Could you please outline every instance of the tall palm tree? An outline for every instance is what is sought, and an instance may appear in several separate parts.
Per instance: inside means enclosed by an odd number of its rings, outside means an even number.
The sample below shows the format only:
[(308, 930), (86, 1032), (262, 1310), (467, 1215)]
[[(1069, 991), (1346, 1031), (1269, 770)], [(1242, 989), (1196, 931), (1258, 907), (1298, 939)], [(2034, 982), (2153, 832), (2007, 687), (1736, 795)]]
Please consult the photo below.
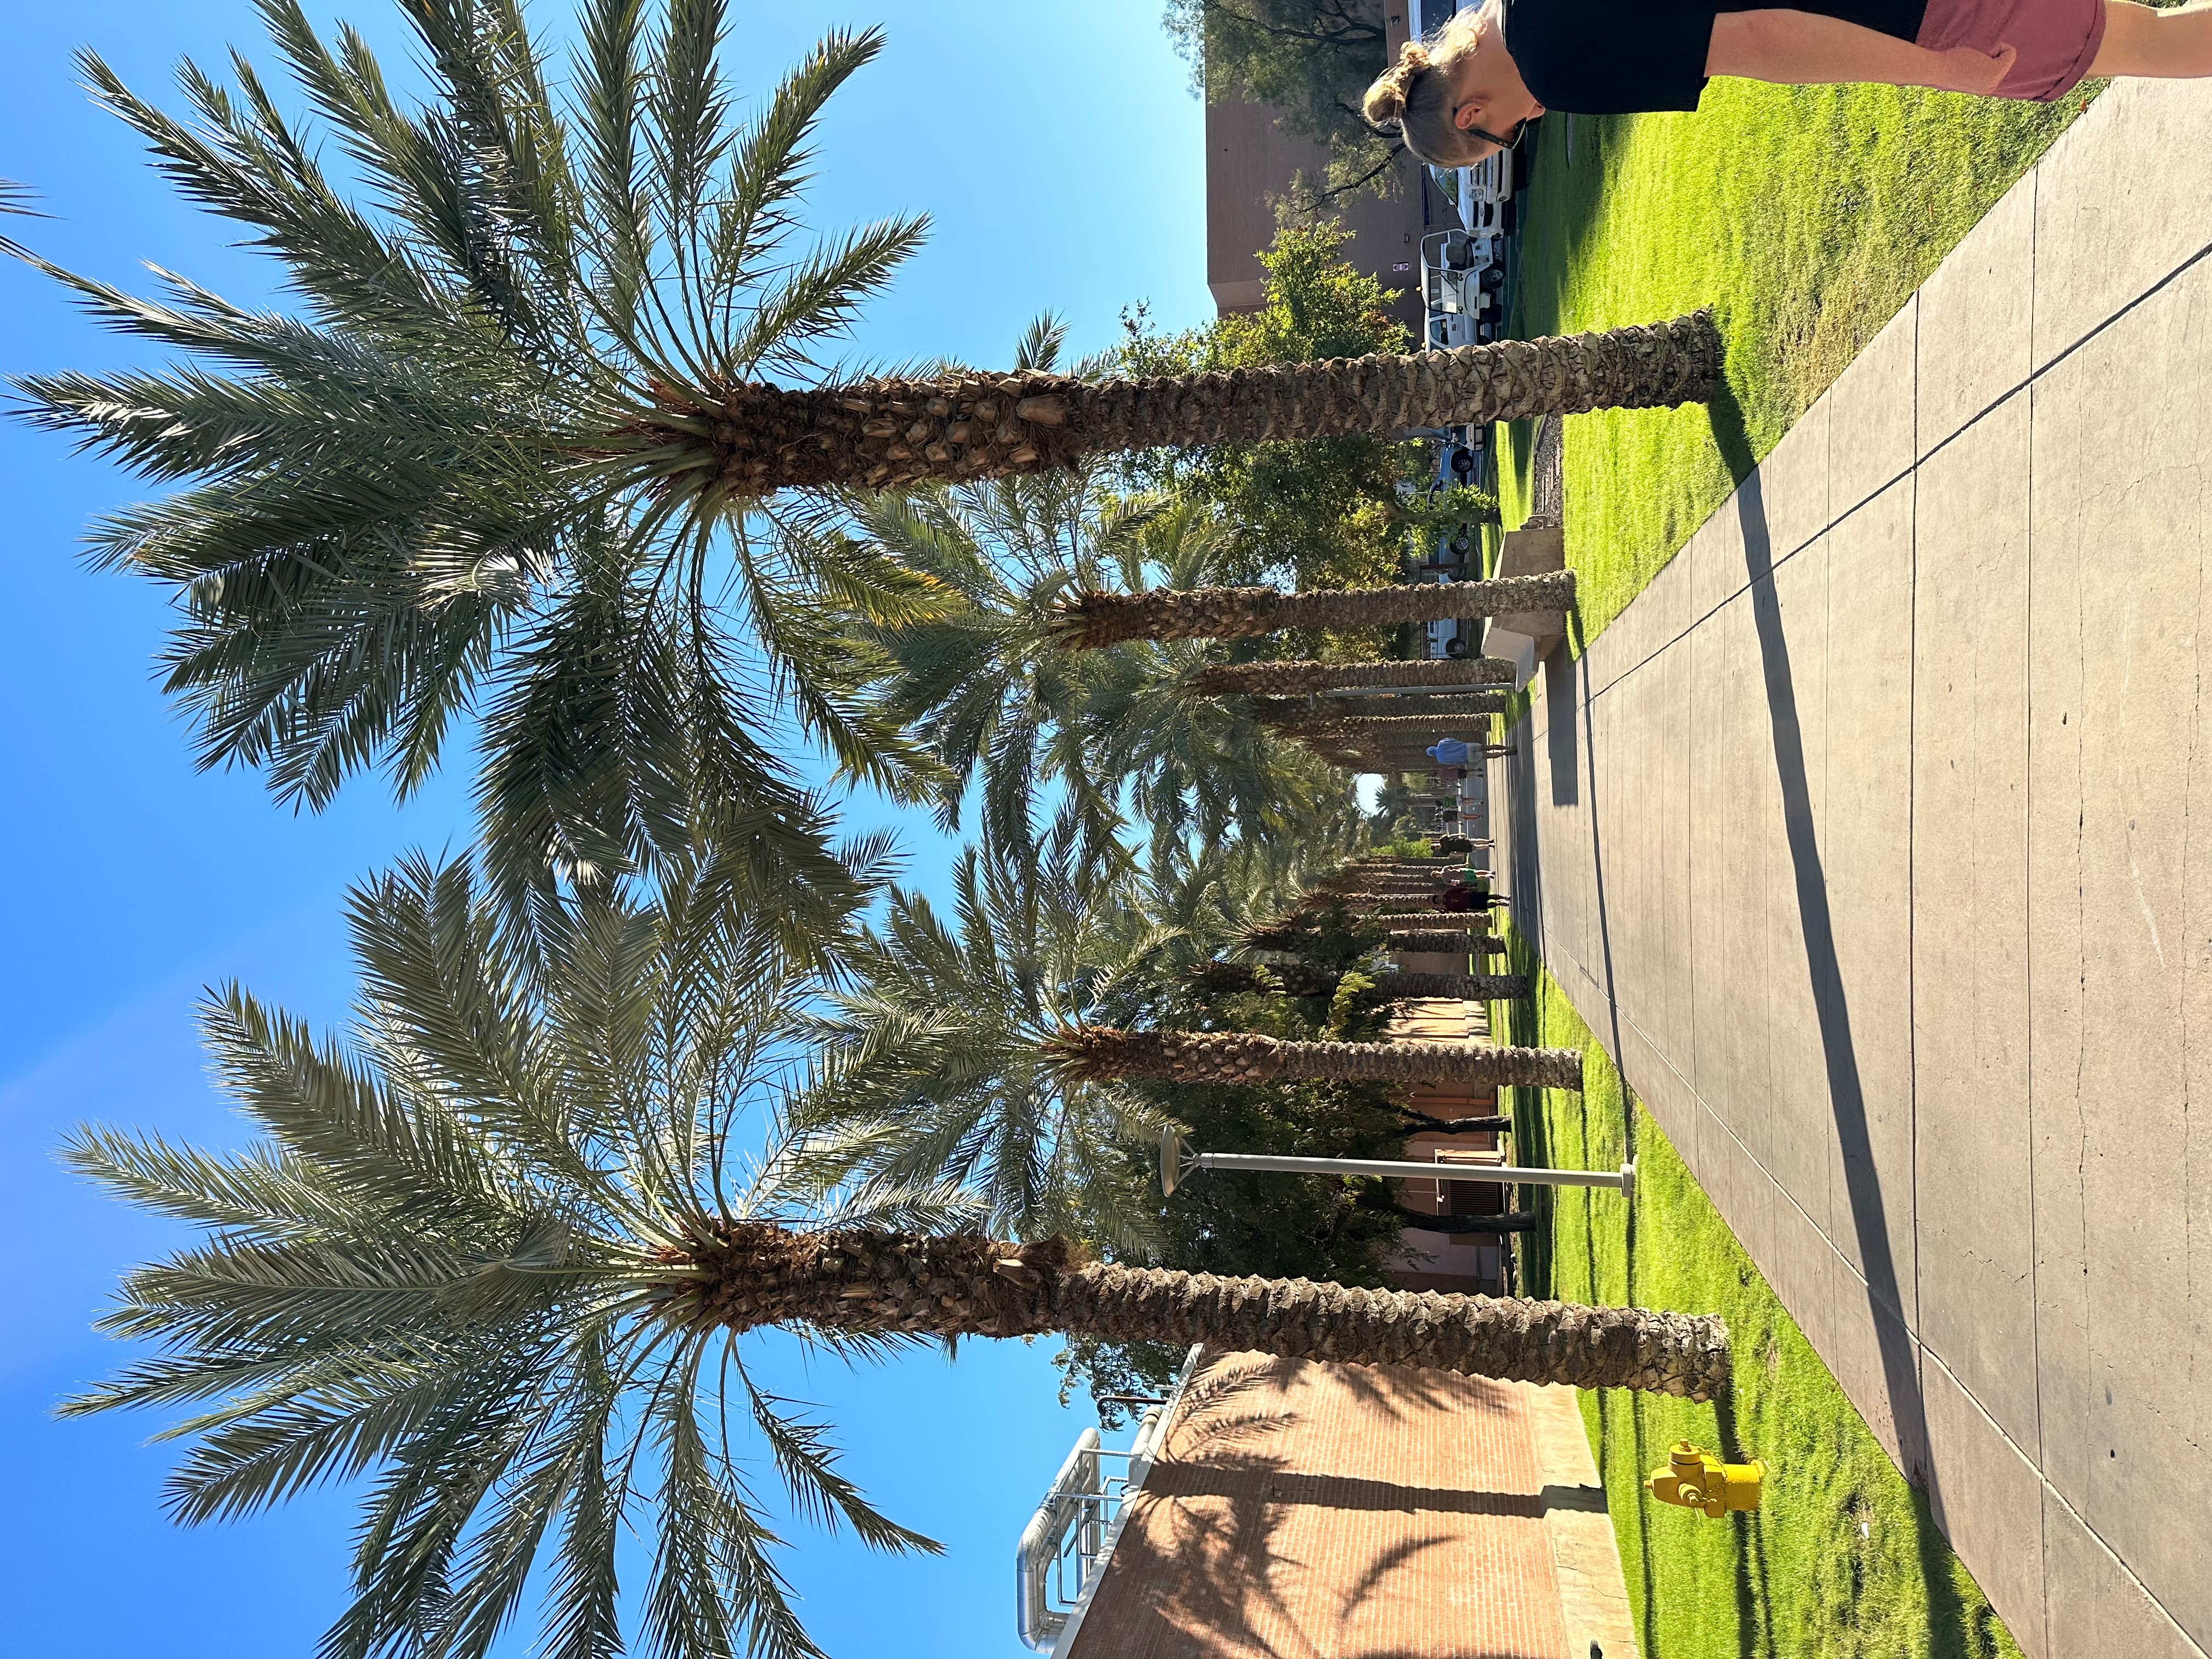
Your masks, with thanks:
[(1047, 1048), (1079, 1078), (1097, 1083), (1135, 1077), (1179, 1083), (1251, 1083), (1305, 1078), (1404, 1083), (1459, 1081), (1575, 1090), (1581, 1088), (1582, 1060), (1579, 1050), (1480, 1047), (1416, 1042), (1369, 1043), (1282, 1041), (1260, 1033), (1134, 1030), (1087, 1026), (1052, 1036)]
[[(1488, 926), (1486, 914), (1456, 915), (1440, 913), (1422, 917), (1420, 927), (1393, 927), (1379, 935), (1378, 943), (1391, 952), (1503, 955), (1508, 950), (1504, 941), (1477, 933), (1473, 930)], [(1297, 951), (1311, 942), (1316, 935), (1309, 917), (1283, 922), (1253, 926), (1243, 930), (1237, 941), (1250, 950)]]
[(1314, 439), (1612, 408), (1666, 407), (1709, 399), (1721, 375), (1720, 337), (1708, 312), (1661, 323), (1560, 338), (1137, 380), (977, 372), (850, 381), (795, 392), (736, 377), (708, 378), (659, 398), (626, 438), (636, 453), (681, 453), (695, 487), (758, 496), (785, 488), (836, 486), (889, 489), (1073, 466), (1100, 454), (1287, 439)]
[[(824, 1191), (800, 1146), (784, 1141), (750, 1170), (732, 1149), (747, 1115), (773, 1097), (799, 984), (769, 941), (672, 879), (651, 908), (630, 908), (610, 885), (540, 911), (545, 938), (520, 956), (464, 867), (414, 865), (356, 894), (352, 932), (362, 979), (358, 1047), (350, 1052), (233, 987), (203, 1011), (217, 1072), (263, 1136), (243, 1150), (217, 1153), (113, 1129), (82, 1129), (68, 1148), (73, 1164), (135, 1204), (203, 1228), (199, 1242), (130, 1274), (105, 1328), (162, 1349), (67, 1404), (70, 1413), (193, 1402), (198, 1412), (166, 1432), (194, 1442), (168, 1484), (173, 1513), (190, 1522), (258, 1511), (327, 1480), (368, 1477), (349, 1604), (322, 1644), (331, 1659), (397, 1652), (483, 1656), (534, 1590), (546, 1652), (612, 1656), (632, 1632), (670, 1659), (815, 1654), (787, 1599), (732, 1428), (746, 1423), (796, 1508), (884, 1550), (936, 1547), (875, 1511), (838, 1467), (826, 1430), (759, 1387), (742, 1337), (769, 1325), (849, 1362), (921, 1340), (1068, 1331), (1367, 1363), (1395, 1363), (1710, 1397), (1727, 1378), (1726, 1329), (1716, 1320), (1629, 1310), (1361, 1291), (1295, 1280), (1224, 1279), (1097, 1263), (1059, 1236), (1013, 1243), (963, 1229), (975, 1209), (942, 1188)], [(642, 1577), (626, 1620), (617, 1558), (629, 1528), (643, 1534)]]
[(1382, 689), (1435, 684), (1462, 685), (1510, 684), (1516, 672), (1514, 663), (1505, 659), (1479, 657), (1419, 660), (1384, 660), (1354, 662), (1264, 660), (1244, 663), (1211, 665), (1194, 676), (1195, 689), (1212, 695), (1298, 696), (1339, 689)]
[(948, 1180), (981, 1197), (995, 1225), (1012, 1230), (1048, 1226), (1139, 1243), (1142, 1224), (1115, 1206), (1112, 1183), (1100, 1176), (1119, 1147), (1148, 1143), (1161, 1121), (1133, 1097), (1091, 1086), (1046, 1060), (1043, 1042), (1068, 1024), (1140, 1014), (1189, 957), (1181, 929), (1156, 921), (1146, 878), (1124, 867), (1092, 877), (1073, 859), (1049, 861), (1019, 842), (967, 852), (952, 869), (949, 911), (917, 892), (893, 888), (878, 925), (865, 930), (849, 952), (849, 981), (832, 991), (808, 1028), (822, 1054), (817, 1075), (794, 1110), (794, 1122), (817, 1133), (858, 1123), (885, 1129), (855, 1146), (866, 1158), (844, 1173), (903, 1183)]
[[(1483, 1001), (1527, 999), (1532, 993), (1527, 975), (1422, 973), (1382, 970), (1364, 974), (1377, 995), (1392, 1001), (1443, 999)], [(1342, 973), (1295, 964), (1263, 969), (1254, 964), (1212, 961), (1191, 972), (1192, 982), (1214, 991), (1254, 991), (1277, 985), (1293, 997), (1333, 996), (1343, 981)]]
[(1133, 640), (1235, 639), (1299, 629), (1344, 631), (1534, 611), (1566, 610), (1574, 605), (1575, 573), (1566, 570), (1460, 583), (1393, 586), (1377, 588), (1321, 589), (1290, 593), (1261, 586), (1115, 592), (1089, 591), (1073, 593), (1058, 603), (1054, 621), (1059, 641), (1072, 649), (1097, 649)]
[(1442, 700), (1455, 704), (1472, 705), (1452, 713), (1439, 712), (1414, 714), (1349, 716), (1334, 714), (1287, 714), (1273, 716), (1269, 722), (1285, 733), (1310, 738), (1339, 738), (1350, 742), (1367, 742), (1388, 746), (1405, 740), (1433, 742), (1455, 734), (1455, 729), (1469, 723), (1468, 717), (1480, 717), (1486, 726), (1487, 716), (1502, 711), (1507, 699), (1500, 693)]
[[(96, 98), (141, 135), (182, 195), (238, 224), (278, 263), (290, 313), (241, 307), (179, 277), (149, 298), (40, 262), (104, 322), (173, 355), (176, 366), (19, 379), (32, 417), (176, 490), (96, 525), (93, 556), (170, 588), (183, 616), (166, 653), (167, 688), (191, 714), (202, 763), (259, 766), (283, 798), (319, 809), (352, 774), (381, 764), (404, 796), (436, 769), (456, 716), (479, 712), (487, 868), (511, 894), (684, 857), (704, 827), (799, 883), (840, 890), (820, 813), (764, 728), (793, 718), (856, 775), (910, 794), (920, 757), (862, 705), (841, 635), (855, 611), (888, 622), (927, 614), (945, 598), (930, 582), (848, 544), (795, 562), (734, 495), (644, 433), (698, 403), (701, 387), (826, 376), (820, 354), (921, 240), (920, 219), (885, 219), (810, 250), (795, 239), (813, 131), (826, 100), (879, 48), (875, 33), (830, 34), (747, 122), (738, 119), (720, 63), (726, 0), (583, 0), (566, 74), (545, 72), (559, 54), (526, 27), (520, 0), (406, 0), (429, 98), (406, 108), (358, 36), (326, 45), (295, 0), (263, 0), (277, 52), (319, 127), (295, 123), (242, 58), (231, 89), (189, 62), (179, 73), (190, 118), (165, 113), (89, 54), (82, 67)], [(357, 186), (323, 169), (332, 149)]]
[(1285, 699), (1254, 700), (1255, 713), (1261, 720), (1288, 729), (1320, 732), (1335, 730), (1358, 732), (1364, 723), (1383, 717), (1413, 715), (1432, 718), (1498, 714), (1508, 706), (1508, 694), (1500, 691), (1364, 698), (1356, 701)]
[[(754, 732), (769, 711), (744, 685), (748, 661), (848, 769), (895, 784), (902, 748), (854, 707), (837, 625), (855, 609), (884, 622), (925, 613), (939, 595), (850, 546), (827, 568), (784, 562), (755, 510), (781, 489), (897, 489), (1070, 466), (1116, 450), (1356, 432), (1708, 398), (1721, 374), (1720, 336), (1708, 315), (1570, 339), (1156, 380), (1093, 381), (1043, 371), (868, 375), (830, 360), (849, 319), (921, 242), (921, 220), (886, 219), (809, 250), (793, 241), (811, 131), (828, 97), (877, 52), (876, 33), (831, 33), (749, 124), (738, 121), (720, 65), (726, 0), (581, 0), (566, 76), (515, 0), (405, 0), (431, 93), (410, 110), (356, 35), (328, 46), (295, 0), (265, 0), (276, 47), (359, 186), (325, 172), (319, 143), (240, 59), (234, 91), (190, 64), (181, 79), (196, 121), (173, 118), (88, 58), (94, 94), (144, 137), (178, 188), (277, 258), (301, 314), (255, 313), (179, 279), (151, 299), (46, 264), (105, 319), (185, 359), (176, 369), (34, 376), (18, 382), (37, 419), (182, 490), (115, 515), (94, 532), (96, 556), (170, 586), (186, 617), (169, 648), (169, 689), (192, 711), (204, 760), (264, 766), (287, 796), (319, 806), (351, 773), (381, 762), (404, 792), (434, 768), (453, 715), (489, 690), (486, 812), (500, 867), (617, 867), (687, 830), (659, 781), (703, 771), (691, 798), (765, 807), (770, 833), (804, 822), (809, 805)], [(819, 850), (794, 831), (784, 857)]]
[[(1497, 938), (1440, 926), (1426, 925), (1419, 927), (1393, 928), (1385, 936), (1386, 947), (1395, 953), (1501, 956), (1507, 953), (1508, 946)], [(1431, 922), (1449, 922), (1449, 918), (1426, 919)]]
[[(876, 686), (880, 712), (914, 730), (944, 768), (939, 818), (952, 828), (970, 782), (980, 778), (982, 830), (993, 846), (1019, 847), (1032, 835), (1035, 799), (1049, 788), (1060, 801), (1053, 832), (1096, 860), (1116, 854), (1126, 812), (1161, 842), (1192, 836), (1211, 845), (1234, 829), (1246, 836), (1339, 845), (1350, 835), (1355, 813), (1347, 784), (1306, 749), (1283, 741), (1243, 709), (1194, 692), (1181, 664), (1195, 647), (1133, 642), (1108, 653), (1073, 654), (1054, 648), (1048, 627), (1051, 603), (1070, 587), (1094, 584), (1109, 572), (1131, 581), (1150, 568), (1180, 584), (1200, 580), (1237, 551), (1218, 519), (1188, 504), (1115, 496), (1084, 470), (936, 488), (910, 495), (862, 495), (848, 498), (854, 532), (877, 556), (931, 577), (959, 596), (960, 604), (927, 618), (863, 631), (884, 665)], [(1033, 329), (1017, 357), (1049, 366), (1057, 354), (1061, 330), (1048, 321)]]

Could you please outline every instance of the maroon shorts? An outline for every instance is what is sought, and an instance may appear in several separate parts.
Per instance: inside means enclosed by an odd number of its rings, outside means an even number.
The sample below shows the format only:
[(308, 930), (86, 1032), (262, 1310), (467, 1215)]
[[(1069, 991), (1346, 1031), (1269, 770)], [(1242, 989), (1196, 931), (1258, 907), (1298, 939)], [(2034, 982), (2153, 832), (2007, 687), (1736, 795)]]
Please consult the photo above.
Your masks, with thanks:
[(1992, 96), (2048, 102), (2061, 99), (2087, 76), (2103, 40), (2106, 26), (2105, 0), (1929, 0), (1915, 43), (1926, 49), (1943, 50), (1963, 46), (1990, 52), (2008, 44), (2017, 53), (2015, 64)]

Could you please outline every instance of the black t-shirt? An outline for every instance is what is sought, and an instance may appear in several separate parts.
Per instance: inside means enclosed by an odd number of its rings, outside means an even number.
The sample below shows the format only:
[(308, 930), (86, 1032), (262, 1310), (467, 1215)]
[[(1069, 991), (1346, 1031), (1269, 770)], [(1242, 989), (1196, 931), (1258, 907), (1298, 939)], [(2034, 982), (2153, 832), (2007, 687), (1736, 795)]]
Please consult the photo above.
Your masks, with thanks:
[[(1707, 0), (1501, 0), (1504, 42), (1530, 93), (1550, 111), (1593, 114), (1695, 110), (1706, 82), (1705, 71), (1714, 20), (1719, 12), (1773, 9), (1771, 0), (1751, 3), (1711, 3)], [(1927, 0), (1800, 0), (1788, 9), (1831, 16), (1909, 41), (1917, 38)]]

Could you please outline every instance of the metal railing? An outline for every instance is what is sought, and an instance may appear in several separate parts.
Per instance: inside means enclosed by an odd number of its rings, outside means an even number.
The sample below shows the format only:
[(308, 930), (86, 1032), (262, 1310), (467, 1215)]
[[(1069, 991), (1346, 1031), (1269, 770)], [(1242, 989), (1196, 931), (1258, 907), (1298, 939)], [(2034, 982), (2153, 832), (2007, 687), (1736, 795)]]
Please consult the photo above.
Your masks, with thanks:
[(1064, 1629), (1085, 1589), (1103, 1565), (1113, 1526), (1131, 1492), (1140, 1484), (1164, 1423), (1164, 1408), (1156, 1406), (1142, 1414), (1132, 1446), (1120, 1450), (1103, 1447), (1097, 1428), (1085, 1429), (1023, 1535), (1017, 1552), (1018, 1615), (1021, 1640), (1034, 1651), (1049, 1651)]
[(1079, 1627), (1127, 1517), (1128, 1500), (1139, 1490), (1202, 1355), (1201, 1346), (1191, 1346), (1164, 1402), (1154, 1404), (1139, 1417), (1131, 1445), (1121, 1450), (1103, 1446), (1097, 1429), (1085, 1429), (1024, 1534), (1017, 1552), (1017, 1612), (1020, 1638), (1032, 1651), (1052, 1652)]

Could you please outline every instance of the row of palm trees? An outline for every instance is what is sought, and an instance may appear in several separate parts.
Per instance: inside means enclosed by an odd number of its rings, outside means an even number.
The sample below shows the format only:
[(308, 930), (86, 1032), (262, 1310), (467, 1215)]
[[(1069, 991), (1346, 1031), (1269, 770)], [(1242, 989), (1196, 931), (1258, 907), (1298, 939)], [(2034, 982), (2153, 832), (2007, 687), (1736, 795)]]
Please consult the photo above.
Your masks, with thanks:
[[(357, 1035), (343, 1045), (231, 986), (201, 1011), (217, 1072), (261, 1137), (233, 1153), (91, 1127), (68, 1155), (127, 1200), (198, 1226), (198, 1242), (130, 1275), (105, 1328), (152, 1348), (68, 1408), (186, 1407), (169, 1503), (187, 1521), (246, 1514), (329, 1479), (367, 1479), (349, 1607), (324, 1643), (328, 1655), (482, 1654), (534, 1593), (549, 1654), (810, 1655), (729, 1426), (749, 1422), (793, 1504), (887, 1550), (935, 1547), (870, 1507), (817, 1425), (757, 1386), (739, 1337), (769, 1325), (854, 1360), (924, 1340), (1066, 1333), (1710, 1395), (1726, 1383), (1726, 1331), (1712, 1318), (1180, 1273), (1147, 1263), (1146, 1205), (1124, 1153), (1160, 1127), (1156, 1097), (1133, 1086), (1463, 1078), (1577, 1088), (1579, 1054), (1182, 1029), (1158, 1017), (1178, 986), (1339, 999), (1355, 971), (1245, 960), (1231, 946), (1296, 955), (1339, 921), (1282, 903), (1360, 833), (1330, 742), (1379, 744), (1510, 678), (1488, 664), (1224, 660), (1203, 642), (1567, 606), (1572, 575), (1328, 593), (1208, 585), (1229, 530), (1185, 506), (1102, 492), (1104, 458), (1161, 447), (1364, 433), (1706, 398), (1721, 367), (1710, 317), (1563, 340), (1155, 380), (1060, 368), (1057, 328), (1034, 328), (1008, 371), (848, 377), (830, 347), (921, 241), (921, 222), (893, 218), (804, 247), (795, 207), (825, 101), (880, 49), (875, 33), (832, 33), (744, 120), (727, 86), (722, 0), (582, 0), (563, 76), (514, 0), (409, 0), (431, 94), (404, 108), (358, 38), (325, 44), (295, 0), (264, 0), (279, 58), (345, 157), (345, 178), (240, 60), (234, 91), (188, 64), (179, 119), (88, 57), (86, 78), (191, 200), (235, 222), (283, 267), (292, 312), (249, 310), (179, 280), (144, 297), (32, 258), (110, 325), (161, 347), (172, 367), (24, 379), (31, 417), (174, 489), (94, 527), (95, 556), (167, 588), (181, 614), (163, 659), (204, 761), (259, 767), (280, 799), (319, 809), (365, 769), (417, 789), (473, 713), (477, 839), (467, 859), (408, 861), (352, 896)], [(887, 839), (847, 841), (789, 755), (817, 744), (851, 782), (980, 826), (948, 915), (890, 882)], [(1438, 913), (1373, 925), (1419, 883), (1369, 865), (1326, 894), (1372, 948), (1495, 952), (1496, 942)], [(1401, 692), (1407, 708), (1296, 724), (1264, 701), (1356, 689)], [(1394, 975), (1358, 970), (1376, 996), (1526, 994), (1510, 975)], [(647, 1542), (642, 1587), (621, 1586), (617, 1540), (634, 1527)]]

